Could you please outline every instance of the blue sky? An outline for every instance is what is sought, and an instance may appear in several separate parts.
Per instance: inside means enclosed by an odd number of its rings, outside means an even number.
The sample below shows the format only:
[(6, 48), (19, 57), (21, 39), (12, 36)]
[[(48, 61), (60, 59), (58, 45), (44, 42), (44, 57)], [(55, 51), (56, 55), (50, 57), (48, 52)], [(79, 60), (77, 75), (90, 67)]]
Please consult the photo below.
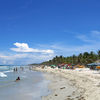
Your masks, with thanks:
[(69, 55), (75, 54), (79, 54), (77, 53), (88, 51), (88, 52), (92, 50), (96, 52), (99, 48), (100, 42), (100, 37), (99, 39), (100, 33), (100, 0), (1, 0), (0, 3), (0, 64), (21, 64), (38, 63), (51, 59), (56, 55), (71, 56)]

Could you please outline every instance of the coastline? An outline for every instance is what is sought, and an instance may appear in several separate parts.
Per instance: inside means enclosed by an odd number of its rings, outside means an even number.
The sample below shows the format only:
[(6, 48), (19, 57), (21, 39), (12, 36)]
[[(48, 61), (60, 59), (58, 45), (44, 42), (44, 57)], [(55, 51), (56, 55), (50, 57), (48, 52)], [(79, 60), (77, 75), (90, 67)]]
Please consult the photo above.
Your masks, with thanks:
[(41, 100), (100, 100), (100, 94), (99, 96), (100, 92), (100, 76), (99, 72), (90, 70), (87, 68), (79, 69), (75, 70), (59, 69), (53, 69), (49, 67), (43, 69), (40, 67), (35, 67), (37, 68), (33, 68), (33, 70), (44, 72), (47, 72), (44, 75), (46, 79), (51, 81), (50, 85), (49, 83), (49, 89), (53, 92), (49, 95), (41, 98), (43, 99)]
[[(49, 73), (44, 73), (44, 77), (48, 80), (50, 80), (49, 86), (48, 87), (51, 92), (52, 93), (46, 96), (42, 97), (42, 100), (75, 100), (76, 97), (77, 98), (81, 98), (79, 93), (78, 93), (78, 89), (74, 86), (70, 84), (70, 82), (63, 77), (58, 75), (59, 74)], [(76, 90), (77, 92), (77, 93), (75, 92)], [(77, 100), (79, 99), (76, 99)]]

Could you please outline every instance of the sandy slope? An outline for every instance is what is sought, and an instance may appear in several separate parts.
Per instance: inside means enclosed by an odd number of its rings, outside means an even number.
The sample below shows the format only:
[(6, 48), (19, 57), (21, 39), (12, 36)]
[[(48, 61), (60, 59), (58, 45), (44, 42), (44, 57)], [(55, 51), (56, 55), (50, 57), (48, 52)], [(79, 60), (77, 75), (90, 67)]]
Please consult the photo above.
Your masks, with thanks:
[[(86, 68), (82, 69), (71, 70), (63, 69), (54, 69), (48, 68), (42, 69), (41, 67), (39, 68), (35, 68), (35, 70), (46, 72), (48, 72), (52, 74), (50, 75), (45, 75), (47, 79), (51, 80), (52, 81), (49, 86), (49, 87), (53, 92), (49, 95), (45, 97), (43, 97), (43, 100), (100, 100), (100, 75), (98, 71), (92, 71)], [(54, 74), (53, 76), (51, 75)], [(61, 89), (62, 88), (64, 89)]]

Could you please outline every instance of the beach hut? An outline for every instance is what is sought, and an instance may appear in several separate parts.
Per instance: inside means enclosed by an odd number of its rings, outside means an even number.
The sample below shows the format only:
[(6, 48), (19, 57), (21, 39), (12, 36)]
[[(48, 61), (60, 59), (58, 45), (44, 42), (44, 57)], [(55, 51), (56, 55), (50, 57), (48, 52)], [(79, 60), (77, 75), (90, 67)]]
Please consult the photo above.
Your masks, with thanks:
[(95, 69), (94, 70), (98, 68), (100, 68), (96, 66), (100, 66), (100, 63), (90, 63), (92, 64), (87, 64), (87, 67), (91, 69)]

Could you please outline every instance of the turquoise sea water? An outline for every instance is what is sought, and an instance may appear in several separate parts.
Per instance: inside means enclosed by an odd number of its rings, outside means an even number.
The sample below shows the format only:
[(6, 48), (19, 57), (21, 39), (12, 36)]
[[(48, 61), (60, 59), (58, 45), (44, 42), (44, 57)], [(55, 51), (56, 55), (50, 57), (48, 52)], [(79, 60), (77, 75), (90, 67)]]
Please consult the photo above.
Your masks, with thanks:
[[(50, 93), (50, 92), (47, 87), (48, 87), (48, 85), (49, 81), (45, 80), (42, 73), (40, 72), (36, 72), (28, 69), (30, 68), (27, 66), (23, 66), (24, 70), (21, 69), (20, 66), (4, 66), (0, 66), (0, 100), (41, 100), (41, 96), (44, 96)], [(15, 82), (15, 81), (18, 76), (22, 79), (21, 80), (17, 82)], [(16, 67), (19, 69), (17, 70), (19, 71), (15, 72), (12, 70)]]

